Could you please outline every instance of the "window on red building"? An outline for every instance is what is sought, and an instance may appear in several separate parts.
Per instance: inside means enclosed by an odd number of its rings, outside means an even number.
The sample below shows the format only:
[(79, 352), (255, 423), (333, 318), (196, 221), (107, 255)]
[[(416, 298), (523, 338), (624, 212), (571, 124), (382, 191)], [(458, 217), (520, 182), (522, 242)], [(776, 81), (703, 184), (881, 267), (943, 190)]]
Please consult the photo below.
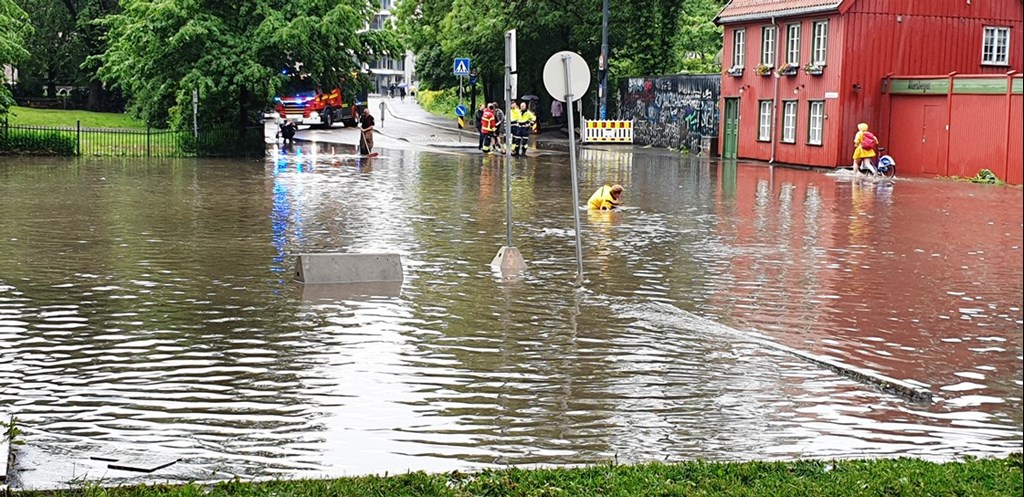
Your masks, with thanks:
[(828, 21), (818, 21), (813, 23), (813, 41), (811, 63), (818, 66), (825, 66), (827, 59), (828, 31)]
[(774, 66), (775, 62), (776, 44), (776, 31), (774, 26), (766, 26), (762, 28), (761, 60), (761, 64), (767, 66)]
[(741, 29), (733, 30), (733, 50), (732, 67), (743, 68), (745, 63), (745, 30)]
[(798, 104), (797, 100), (789, 100), (783, 102), (783, 128), (781, 140), (784, 143), (796, 143), (796, 138), (797, 108)]
[(800, 24), (790, 24), (787, 28), (786, 55), (786, 64), (800, 65), (800, 48), (801, 26)]
[(758, 141), (771, 141), (773, 115), (772, 108), (772, 100), (761, 100), (759, 103), (759, 122)]
[(822, 145), (823, 141), (824, 102), (825, 101), (809, 101), (809, 108), (808, 144), (815, 145)]
[(1006, 27), (985, 27), (984, 30), (982, 50), (982, 64), (989, 65), (1008, 65), (1008, 60), (1010, 37), (1010, 28)]

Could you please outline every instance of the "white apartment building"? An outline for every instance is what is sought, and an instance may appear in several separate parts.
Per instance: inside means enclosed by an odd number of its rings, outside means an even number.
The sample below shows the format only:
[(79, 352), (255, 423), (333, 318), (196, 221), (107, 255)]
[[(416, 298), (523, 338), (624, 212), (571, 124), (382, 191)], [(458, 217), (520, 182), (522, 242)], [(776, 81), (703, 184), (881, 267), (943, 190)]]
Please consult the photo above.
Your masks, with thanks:
[[(415, 80), (415, 55), (407, 50), (403, 58), (383, 57), (369, 64), (366, 68), (375, 75), (375, 91), (379, 94), (387, 94), (390, 84), (413, 84)], [(369, 26), (370, 30), (391, 29), (392, 17), (391, 11), (397, 0), (378, 0), (380, 8), (371, 21)]]

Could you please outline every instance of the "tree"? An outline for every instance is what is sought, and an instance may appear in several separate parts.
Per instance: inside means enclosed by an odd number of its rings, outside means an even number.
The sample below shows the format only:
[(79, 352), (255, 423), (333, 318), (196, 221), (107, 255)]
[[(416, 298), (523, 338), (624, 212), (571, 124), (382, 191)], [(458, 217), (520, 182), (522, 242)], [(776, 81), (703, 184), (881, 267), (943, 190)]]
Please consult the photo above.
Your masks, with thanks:
[(109, 28), (109, 48), (98, 61), (102, 63), (99, 74), (102, 79), (125, 90), (129, 94), (132, 109), (152, 125), (168, 124), (177, 129), (190, 127), (193, 89), (200, 93), (199, 121), (205, 126), (246, 126), (258, 122), (258, 113), (266, 108), (284, 78), (282, 71), (303, 73), (326, 85), (352, 79), (363, 63), (396, 51), (393, 34), (387, 31), (369, 31), (365, 29), (376, 8), (364, 0), (207, 0), (198, 2), (186, 0), (122, 0), (123, 12), (106, 18), (103, 24)]
[(36, 82), (38, 87), (46, 86), (48, 96), (55, 97), (58, 83), (84, 85), (88, 83), (88, 75), (83, 76), (78, 67), (84, 62), (87, 52), (82, 33), (78, 28), (78, 22), (64, 3), (57, 0), (19, 0), (23, 9), (30, 17), (30, 21), (34, 29), (34, 35), (26, 39), (26, 47), (31, 54), (19, 68), (20, 88)]
[(674, 44), (675, 48), (677, 70), (682, 71), (701, 73), (719, 73), (721, 69), (721, 61), (717, 60), (722, 48), (722, 28), (714, 24), (714, 19), (724, 6), (727, 0), (689, 0), (684, 3), (678, 22), (677, 33)]
[[(22, 9), (11, 0), (0, 0), (0, 68), (5, 68), (24, 59), (29, 55), (24, 46), (24, 40), (31, 35), (32, 28), (28, 21), (28, 16)], [(14, 103), (9, 90), (5, 84), (0, 84), (0, 116), (6, 115), (10, 106)]]

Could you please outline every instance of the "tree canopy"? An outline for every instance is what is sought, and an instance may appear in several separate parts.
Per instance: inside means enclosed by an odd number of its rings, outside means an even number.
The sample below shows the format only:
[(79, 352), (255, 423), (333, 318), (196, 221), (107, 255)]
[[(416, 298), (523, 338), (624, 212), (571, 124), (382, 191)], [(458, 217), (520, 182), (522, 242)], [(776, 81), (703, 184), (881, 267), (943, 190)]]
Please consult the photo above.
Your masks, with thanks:
[[(29, 53), (24, 46), (25, 39), (31, 35), (32, 28), (28, 20), (28, 15), (12, 0), (0, 0), (0, 69), (8, 65), (12, 65), (28, 57)], [(13, 103), (8, 87), (0, 80), (0, 116), (6, 114), (9, 108)]]
[(205, 126), (243, 126), (256, 122), (260, 111), (264, 110), (285, 77), (283, 73), (301, 72), (324, 84), (339, 84), (343, 79), (350, 83), (365, 62), (397, 51), (393, 32), (366, 30), (376, 7), (363, 0), (162, 0), (122, 0), (122, 12), (108, 16), (100, 22), (108, 29), (109, 48), (98, 60), (101, 64), (99, 75), (104, 81), (122, 88), (131, 97), (130, 107), (151, 124), (185, 127), (192, 122), (192, 90), (198, 90), (200, 98), (199, 122)]
[[(401, 39), (417, 56), (417, 74), (427, 87), (438, 88), (455, 85), (450, 69), (454, 57), (472, 57), (489, 99), (500, 99), (504, 57), (504, 31), (516, 28), (520, 93), (542, 93), (542, 70), (547, 58), (558, 51), (569, 50), (581, 54), (595, 73), (591, 84), (597, 85), (596, 73), (601, 42), (602, 0), (403, 0), (396, 11)], [(639, 0), (629, 2), (611, 1), (609, 29), (610, 61), (609, 91), (614, 95), (617, 78), (674, 73), (686, 70), (696, 72), (716, 72), (720, 69), (714, 59), (721, 47), (721, 30), (711, 22), (726, 0)]]

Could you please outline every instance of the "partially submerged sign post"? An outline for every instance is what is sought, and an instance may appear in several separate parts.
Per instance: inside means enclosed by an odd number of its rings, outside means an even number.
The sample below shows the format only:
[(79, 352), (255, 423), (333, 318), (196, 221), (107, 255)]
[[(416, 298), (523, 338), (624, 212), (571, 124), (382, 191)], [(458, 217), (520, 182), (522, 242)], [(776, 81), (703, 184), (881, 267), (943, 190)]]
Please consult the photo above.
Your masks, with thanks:
[[(567, 104), (571, 109), (571, 103), (581, 98), (589, 87), (590, 79), (590, 70), (584, 59), (578, 54), (567, 51), (562, 51), (551, 56), (546, 63), (543, 72), (543, 78), (546, 89), (552, 97)], [(577, 162), (577, 157), (575, 139), (575, 125), (573, 113), (567, 111), (570, 138), (569, 142), (570, 152), (573, 208), (575, 231), (577, 267), (577, 286), (583, 283), (583, 264), (579, 206)]]
[[(505, 158), (506, 212), (506, 245), (501, 247), (491, 263), (492, 268), (505, 272), (514, 272), (524, 270), (526, 266), (524, 259), (518, 249), (513, 245), (512, 234), (512, 206), (511, 147), (507, 145), (512, 143), (511, 138), (511, 126), (505, 126), (506, 137)], [(505, 116), (511, 116), (511, 101), (516, 97), (516, 30), (514, 29), (505, 33)]]

